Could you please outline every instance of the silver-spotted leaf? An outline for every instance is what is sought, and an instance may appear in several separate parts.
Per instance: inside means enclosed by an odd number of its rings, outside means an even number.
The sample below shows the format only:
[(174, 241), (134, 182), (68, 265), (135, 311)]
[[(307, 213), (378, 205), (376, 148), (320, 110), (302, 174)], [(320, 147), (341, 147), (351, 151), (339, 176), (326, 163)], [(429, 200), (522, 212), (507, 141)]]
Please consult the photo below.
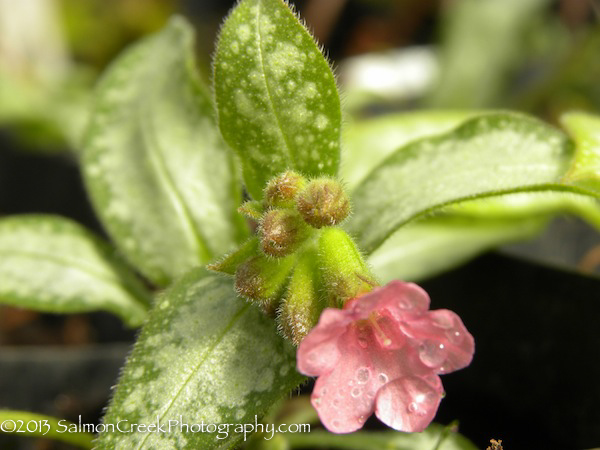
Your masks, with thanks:
[(361, 248), (369, 254), (374, 250), (401, 225), (447, 205), (466, 200), (516, 192), (545, 192), (568, 191), (591, 195), (598, 195), (593, 190), (564, 182), (563, 178), (569, 169), (574, 157), (573, 145), (563, 133), (532, 118), (518, 114), (498, 113), (470, 119), (454, 130), (441, 135), (422, 139), (409, 144), (395, 152), (369, 174), (355, 190), (353, 198), (355, 212), (346, 227), (357, 237)]
[(388, 114), (362, 121), (353, 122), (345, 125), (342, 135), (342, 160), (340, 166), (340, 177), (346, 184), (347, 188), (351, 190), (363, 180), (370, 172), (395, 151), (412, 141), (451, 130), (469, 118), (479, 113), (474, 111), (468, 111), (434, 110), (392, 114)]
[(214, 63), (215, 87), (220, 129), (226, 141), (241, 157), (246, 185), (249, 192), (256, 200), (261, 198), (263, 189), (270, 178), (288, 169), (293, 169), (306, 175), (335, 174), (339, 165), (341, 111), (338, 94), (332, 71), (310, 35), (283, 0), (242, 0), (231, 12), (221, 30)]
[(0, 304), (32, 309), (39, 311), (57, 313), (71, 313), (104, 310), (118, 315), (130, 326), (139, 326), (146, 317), (151, 297), (134, 275), (116, 255), (109, 245), (76, 223), (62, 217), (35, 215), (9, 217), (0, 220)]
[(432, 217), (414, 221), (400, 228), (369, 256), (368, 261), (374, 273), (381, 282), (385, 283), (393, 279), (417, 281), (430, 277), (466, 261), (487, 250), (509, 243), (530, 238), (541, 231), (551, 218), (560, 214), (570, 214), (579, 216), (600, 230), (600, 202), (589, 196), (565, 192), (534, 192), (502, 195), (463, 202), (447, 207)]
[(204, 263), (232, 248), (244, 232), (237, 226), (235, 209), (239, 205), (241, 190), (232, 169), (232, 156), (221, 139), (216, 123), (210, 97), (195, 73), (193, 53), (193, 32), (182, 19), (174, 18), (163, 31), (133, 46), (115, 61), (99, 83), (82, 157), (83, 173), (95, 208), (107, 230), (120, 249), (139, 270), (155, 283), (163, 285), (193, 267)]
[[(304, 379), (295, 371), (295, 355), (291, 346), (278, 335), (273, 320), (267, 318), (257, 309), (235, 295), (231, 279), (197, 268), (177, 281), (159, 297), (127, 363), (116, 391), (103, 422), (107, 424), (127, 420), (131, 423), (162, 424), (165, 431), (128, 433), (103, 433), (97, 442), (98, 448), (157, 449), (198, 449), (229, 448), (243, 436), (235, 431), (235, 424), (253, 423), (261, 418), (273, 404), (297, 386)], [(195, 424), (231, 424), (227, 433), (205, 432), (193, 432), (194, 428), (180, 430), (183, 422), (191, 426)], [(169, 432), (169, 421), (174, 421)]]

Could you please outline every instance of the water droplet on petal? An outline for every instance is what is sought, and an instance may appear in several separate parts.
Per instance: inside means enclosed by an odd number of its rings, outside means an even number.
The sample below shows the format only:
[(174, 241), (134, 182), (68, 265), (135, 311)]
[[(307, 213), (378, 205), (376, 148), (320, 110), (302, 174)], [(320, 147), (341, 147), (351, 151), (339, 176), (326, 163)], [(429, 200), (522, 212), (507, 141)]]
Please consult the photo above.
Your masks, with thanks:
[(430, 340), (425, 340), (419, 348), (419, 355), (420, 359), (427, 367), (434, 368), (440, 366), (446, 359), (447, 355), (447, 351), (444, 345), (438, 342)]
[(461, 332), (457, 330), (453, 329), (451, 330), (446, 331), (446, 335), (450, 342), (451, 342), (456, 345), (460, 344), (463, 340), (463, 336)]
[(351, 391), (351, 395), (354, 399), (355, 398), (359, 397), (362, 393), (362, 389), (358, 387), (356, 387)]
[(321, 403), (321, 399), (320, 397), (316, 397), (313, 399), (313, 403), (315, 406), (319, 406)]
[(362, 336), (361, 335), (358, 339), (358, 343), (361, 348), (367, 348), (368, 344), (368, 342), (366, 338)]
[(417, 411), (418, 409), (418, 404), (415, 402), (411, 402), (408, 406), (407, 408), (409, 413), (413, 413)]
[(339, 428), (340, 424), (339, 420), (335, 419), (334, 419), (331, 424), (333, 428)]
[(350, 379), (352, 380), (349, 380), (348, 385), (350, 386), (354, 385), (354, 380)]
[(378, 376), (378, 381), (382, 384), (384, 384), (388, 382), (389, 380), (388, 376), (384, 373), (380, 373)]
[(359, 384), (365, 384), (368, 380), (370, 377), (370, 372), (368, 368), (362, 367), (364, 368), (359, 368), (356, 373), (356, 379)]
[(324, 396), (325, 395), (326, 395), (328, 391), (326, 387), (323, 387), (320, 392), (320, 394)]

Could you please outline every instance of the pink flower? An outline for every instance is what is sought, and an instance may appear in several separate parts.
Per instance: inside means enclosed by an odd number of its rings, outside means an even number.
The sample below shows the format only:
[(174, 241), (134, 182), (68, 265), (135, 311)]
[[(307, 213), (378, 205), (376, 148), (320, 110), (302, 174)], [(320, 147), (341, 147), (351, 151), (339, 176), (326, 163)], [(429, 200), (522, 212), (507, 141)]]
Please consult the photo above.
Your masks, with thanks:
[(439, 375), (463, 368), (471, 362), (474, 351), (474, 340), (457, 315), (449, 310), (428, 311), (430, 301), (426, 292), (415, 284), (393, 281), (387, 285), (348, 302), (343, 309), (328, 308), (323, 312), (317, 325), (300, 344), (297, 355), (298, 370), (305, 375), (318, 376), (311, 398), (312, 403), (325, 427), (332, 432), (347, 433), (360, 429), (373, 411), (383, 423), (397, 430), (411, 432), (424, 430), (434, 417), (444, 392)]

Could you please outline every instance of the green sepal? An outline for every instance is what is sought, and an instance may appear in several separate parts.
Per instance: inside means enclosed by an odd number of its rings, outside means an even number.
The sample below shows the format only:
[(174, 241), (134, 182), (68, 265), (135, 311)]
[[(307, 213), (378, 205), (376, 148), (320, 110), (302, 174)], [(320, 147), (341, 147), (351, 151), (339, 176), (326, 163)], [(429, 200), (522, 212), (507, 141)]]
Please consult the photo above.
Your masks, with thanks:
[(317, 323), (321, 313), (325, 306), (319, 294), (320, 288), (320, 277), (317, 265), (318, 258), (316, 249), (311, 249), (302, 254), (291, 276), (285, 297), (280, 308), (278, 316), (278, 327), (282, 334), (297, 346), (307, 334)]
[(276, 259), (260, 254), (252, 257), (238, 266), (235, 276), (235, 286), (237, 293), (241, 296), (258, 305), (266, 314), (270, 315), (274, 314), (287, 285), (289, 275), (296, 261), (296, 254), (283, 258)]
[(224, 273), (230, 275), (235, 275), (237, 269), (242, 263), (258, 253), (258, 238), (255, 236), (249, 239), (236, 250), (228, 254), (218, 261), (214, 263), (207, 265), (208, 270)]
[(332, 227), (323, 229), (319, 238), (319, 267), (321, 268), (324, 287), (329, 305), (335, 307), (342, 307), (346, 301), (370, 290), (378, 284), (370, 271), (352, 238), (342, 229)]
[(250, 200), (244, 203), (238, 208), (238, 212), (247, 218), (258, 221), (261, 219), (264, 213), (264, 208), (262, 202)]

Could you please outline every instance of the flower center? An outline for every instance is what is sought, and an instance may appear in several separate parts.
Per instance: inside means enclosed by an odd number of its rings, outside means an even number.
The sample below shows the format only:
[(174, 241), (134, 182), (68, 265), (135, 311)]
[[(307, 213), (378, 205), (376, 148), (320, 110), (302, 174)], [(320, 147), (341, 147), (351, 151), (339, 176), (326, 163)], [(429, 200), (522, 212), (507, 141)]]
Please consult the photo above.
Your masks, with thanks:
[(387, 346), (391, 345), (392, 341), (385, 333), (381, 327), (378, 322), (379, 315), (374, 311), (369, 314), (368, 320), (370, 324), (371, 324), (375, 332), (379, 339), (379, 341), (383, 346)]

